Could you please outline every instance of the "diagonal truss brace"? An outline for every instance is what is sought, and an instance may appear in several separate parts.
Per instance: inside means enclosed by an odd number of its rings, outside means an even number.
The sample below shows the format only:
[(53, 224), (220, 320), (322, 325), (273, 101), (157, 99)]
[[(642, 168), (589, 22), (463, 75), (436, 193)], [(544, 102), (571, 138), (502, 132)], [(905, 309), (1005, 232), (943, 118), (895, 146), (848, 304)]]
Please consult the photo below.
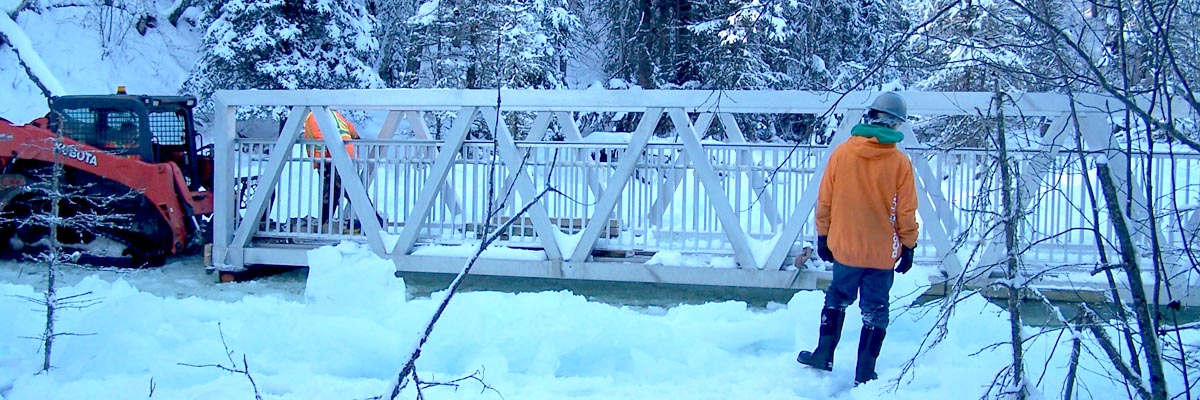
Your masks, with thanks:
[(809, 223), (808, 216), (815, 209), (819, 186), (826, 166), (834, 148), (848, 139), (852, 128), (860, 121), (865, 111), (861, 109), (847, 109), (843, 120), (831, 138), (827, 149), (819, 156), (821, 160), (800, 197), (797, 206), (785, 221), (770, 252), (764, 261), (764, 266), (777, 265), (782, 265), (792, 245), (799, 237), (801, 231), (805, 225)]
[[(530, 201), (538, 198), (538, 191), (526, 170), (525, 157), (526, 152), (518, 149), (514, 137), (506, 124), (500, 121), (497, 108), (493, 107), (482, 107), (480, 112), (497, 139), (496, 147), (510, 173), (515, 176), (515, 187), (524, 201)], [(539, 238), (549, 260), (562, 260), (562, 255), (557, 245), (557, 237), (554, 233), (560, 233), (557, 227), (551, 224), (549, 215), (543, 203), (539, 202), (531, 206), (528, 211), (535, 230)], [(514, 200), (510, 197), (504, 201)]]
[[(554, 114), (567, 140), (571, 142), (582, 142), (584, 139), (571, 113), (566, 111), (556, 111)], [(600, 184), (600, 180), (598, 172), (593, 169), (586, 170), (586, 183), (594, 196), (600, 197), (603, 192), (603, 189)], [(582, 155), (588, 150), (578, 149), (580, 159), (584, 159), (586, 156)], [(547, 129), (550, 121), (547, 113), (546, 126), (541, 129)], [(535, 127), (540, 125), (535, 123)], [(539, 113), (539, 122), (541, 117)]]
[(698, 134), (694, 128), (691, 120), (682, 108), (672, 108), (667, 111), (683, 143), (685, 151), (689, 156), (695, 169), (695, 173), (703, 186), (708, 197), (710, 204), (714, 208), (723, 230), (734, 251), (736, 260), (742, 268), (761, 268), (760, 264), (756, 262), (754, 254), (749, 245), (747, 237), (738, 217), (734, 211), (725, 190), (700, 142)]
[[(422, 140), (435, 140), (429, 134), (429, 130), (420, 111), (408, 110), (410, 111), (393, 111), (389, 113), (380, 132), (379, 139), (387, 140), (393, 138), (401, 122), (406, 118), (416, 138)], [(447, 207), (451, 215), (459, 216), (463, 214), (464, 210), (460, 199), (450, 182), (444, 181), (442, 184), (440, 201)]]
[(631, 178), (640, 154), (644, 151), (655, 127), (661, 119), (663, 112), (663, 108), (648, 108), (643, 114), (622, 157), (620, 157), (616, 169), (607, 182), (605, 189), (594, 208), (594, 212), (582, 232), (578, 243), (571, 253), (567, 261), (581, 262), (586, 260), (600, 235), (607, 224), (607, 220), (615, 208), (616, 203), (620, 200), (621, 190)]
[[(918, 242), (925, 240), (931, 241), (938, 252), (938, 259), (945, 270), (946, 276), (955, 277), (965, 272), (964, 267), (953, 246), (952, 232), (957, 229), (957, 222), (950, 205), (941, 190), (941, 180), (933, 171), (928, 159), (910, 157), (913, 166), (916, 183), (918, 206), (918, 215), (922, 216), (921, 238)], [(901, 128), (904, 133), (905, 138), (901, 145), (914, 148), (921, 146), (909, 123), (905, 123)]]
[[(752, 153), (747, 150), (739, 150), (737, 154), (737, 163), (744, 170), (758, 201), (767, 220), (772, 226), (777, 226), (782, 221), (774, 198), (767, 189), (766, 180), (762, 173), (752, 168), (759, 163), (753, 157)], [(718, 117), (726, 131), (730, 142), (738, 144), (747, 144), (745, 136), (731, 113), (720, 113)]]
[[(342, 182), (343, 187), (350, 198), (350, 205), (353, 212), (363, 226), (368, 246), (372, 251), (381, 256), (386, 254), (381, 234), (382, 228), (376, 214), (373, 203), (367, 194), (365, 185), (347, 151), (332, 115), (329, 107), (321, 106), (312, 110), (319, 128), (328, 134), (322, 135), (325, 146), (335, 169)], [(332, 195), (341, 197), (337, 192)]]
[[(1070, 120), (1070, 113), (1063, 113), (1055, 118), (1042, 136), (1035, 154), (1032, 159), (1021, 164), (1025, 167), (1019, 169), (1018, 182), (1019, 210), (1028, 210), (1046, 179), (1046, 175), (1052, 167), (1055, 160), (1063, 148), (1063, 143), (1073, 130), (1068, 130), (1067, 125)], [(979, 265), (1001, 266), (1007, 253), (1001, 233), (995, 233), (992, 237), (986, 238), (986, 247), (981, 256)]]
[[(263, 190), (256, 190), (247, 206), (242, 220), (235, 230), (231, 247), (242, 248), (249, 244), (252, 231), (265, 213), (267, 203), (275, 191), (275, 185), (262, 185)], [(295, 106), (291, 110), (282, 130), (274, 145), (273, 149), (287, 149), (296, 143), (300, 135), (300, 125), (309, 111), (309, 107), (303, 106)], [(267, 163), (260, 178), (270, 178), (262, 182), (278, 182), (282, 174), (285, 165), (291, 158), (291, 151), (271, 152)]]
[(461, 107), (445, 141), (442, 145), (426, 179), (419, 193), (418, 198), (406, 219), (406, 223), (391, 253), (394, 262), (399, 262), (400, 257), (408, 254), (414, 246), (421, 229), (425, 224), (429, 216), (435, 199), (444, 188), (442, 184), (446, 179), (466, 139), (467, 134), (478, 111), (478, 107)]

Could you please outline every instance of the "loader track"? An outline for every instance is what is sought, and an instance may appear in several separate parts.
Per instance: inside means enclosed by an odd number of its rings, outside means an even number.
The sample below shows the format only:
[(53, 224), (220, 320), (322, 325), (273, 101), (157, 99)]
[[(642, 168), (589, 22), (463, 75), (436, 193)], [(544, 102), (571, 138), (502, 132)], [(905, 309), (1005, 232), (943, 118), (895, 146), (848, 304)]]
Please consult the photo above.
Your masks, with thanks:
[[(169, 229), (159, 213), (143, 196), (136, 199), (103, 208), (82, 206), (66, 207), (59, 212), (66, 216), (93, 215), (121, 216), (122, 221), (112, 227), (96, 227), (82, 232), (59, 227), (60, 243), (64, 251), (81, 253), (75, 263), (107, 267), (139, 268), (161, 266), (169, 253), (172, 236)], [(30, 223), (34, 214), (48, 215), (47, 204), (29, 197), (15, 199), (5, 209), (7, 218), (0, 221), (0, 244), (4, 245), (0, 255), (9, 258), (20, 258), (26, 256), (35, 256), (48, 248), (43, 240), (49, 237), (49, 228), (32, 223), (22, 224), (22, 219)], [(113, 249), (110, 242), (125, 246), (121, 254), (112, 254)]]

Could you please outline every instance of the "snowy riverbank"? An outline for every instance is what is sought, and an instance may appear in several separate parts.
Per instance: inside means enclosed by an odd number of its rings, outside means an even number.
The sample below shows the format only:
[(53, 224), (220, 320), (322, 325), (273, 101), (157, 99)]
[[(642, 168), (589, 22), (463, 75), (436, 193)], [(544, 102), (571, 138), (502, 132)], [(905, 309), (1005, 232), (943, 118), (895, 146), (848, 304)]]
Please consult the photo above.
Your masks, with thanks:
[[(8, 399), (139, 398), (183, 399), (251, 397), (254, 390), (244, 375), (181, 364), (231, 364), (223, 352), (222, 336), (239, 365), (244, 354), (259, 390), (268, 399), (360, 399), (380, 395), (435, 305), (429, 298), (407, 296), (403, 280), (392, 277), (393, 267), (353, 243), (310, 251), (311, 271), (303, 284), (292, 275), (219, 286), (200, 271), (187, 271), (175, 266), (122, 274), (71, 272), (62, 294), (89, 292), (100, 303), (86, 309), (64, 311), (59, 330), (90, 335), (60, 338), (50, 374), (37, 374), (41, 358), (35, 336), (41, 332), (44, 315), (18, 296), (38, 296), (32, 272), (18, 273), (18, 263), (0, 263), (0, 310), (9, 322), (0, 327), (0, 395)], [(736, 300), (689, 305), (628, 307), (595, 302), (568, 291), (521, 293), (478, 291), (458, 295), (435, 330), (418, 363), (423, 379), (444, 381), (479, 372), (493, 392), (470, 380), (457, 389), (442, 386), (425, 391), (430, 398), (500, 399), (559, 398), (588, 399), (635, 398), (730, 399), (874, 398), (885, 392), (924, 339), (936, 313), (899, 309), (916, 296), (894, 298), (896, 308), (879, 366), (880, 380), (852, 389), (851, 385), (860, 318), (856, 306), (849, 309), (846, 332), (832, 374), (799, 367), (794, 360), (796, 351), (814, 346), (821, 292), (800, 291), (785, 304), (771, 303), (761, 309)], [(920, 358), (889, 399), (977, 398), (1008, 361), (1008, 346), (985, 347), (1007, 339), (1006, 313), (983, 299), (973, 298), (959, 305), (944, 344)], [(1061, 348), (1049, 357), (1056, 333), (1038, 336), (1029, 348), (1031, 359), (1051, 358), (1046, 371), (1031, 365), (1047, 397), (1057, 397), (1064, 381), (1067, 351)], [(1107, 372), (1085, 354), (1086, 398), (1125, 398), (1124, 389), (1099, 375)], [(912, 294), (921, 277), (899, 274), (893, 295)], [(1180, 376), (1172, 376), (1172, 387), (1180, 387)]]

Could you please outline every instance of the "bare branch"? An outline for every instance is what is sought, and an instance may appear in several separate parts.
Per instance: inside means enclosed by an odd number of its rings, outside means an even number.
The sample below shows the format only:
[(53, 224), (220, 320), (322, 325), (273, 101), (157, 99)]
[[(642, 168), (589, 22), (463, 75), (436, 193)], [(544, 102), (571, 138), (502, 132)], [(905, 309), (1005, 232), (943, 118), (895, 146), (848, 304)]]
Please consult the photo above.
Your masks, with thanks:
[[(27, 77), (35, 84), (47, 99), (55, 95), (51, 90), (40, 78), (29, 65), (16, 46), (11, 46), (11, 47), (16, 55), (19, 63), (26, 73)], [(7, 44), (12, 40), (6, 35), (0, 32), (0, 44)]]
[(432, 316), (419, 340), (390, 389), (387, 399), (395, 399), (403, 388), (407, 386), (409, 375), (415, 375), (416, 368), (415, 363), (419, 357), (421, 349), (429, 337), (436, 323), (461, 285), (465, 278), (470, 272), (477, 260), (488, 247), (501, 236), (499, 233), (509, 228), (525, 214), (530, 208), (539, 203), (544, 196), (549, 193), (562, 193), (551, 186), (547, 186), (516, 213), (514, 218), (510, 218), (495, 230), (486, 230), (489, 234), (468, 260), (464, 267), (449, 286), (445, 295)]
[(1160, 327), (1159, 330), (1160, 334), (1164, 334), (1173, 332), (1196, 329), (1200, 329), (1200, 322), (1192, 322), (1186, 324), (1178, 325), (1171, 327)]
[(1191, 138), (1169, 123), (1157, 120), (1147, 110), (1120, 88), (1108, 81), (1103, 72), (1099, 70), (1100, 63), (1092, 59), (1082, 47), (1052, 21), (1047, 19), (1039, 13), (1030, 9), (1024, 4), (1015, 0), (1009, 0), (1009, 3), (1020, 9), (1029, 17), (1043, 26), (1057, 37), (1061, 38), (1061, 42), (1074, 52), (1076, 56), (1086, 61), (1082, 64), (1092, 75), (1098, 87), (1108, 93), (1116, 100), (1122, 103), (1127, 109), (1135, 114), (1140, 118), (1156, 128), (1163, 129), (1167, 134), (1194, 150), (1200, 152), (1200, 141)]
[(486, 383), (483, 379), (483, 374), (482, 370), (475, 370), (472, 374), (449, 381), (444, 382), (424, 381), (417, 381), (420, 388), (424, 389), (437, 386), (449, 386), (457, 389), (460, 382), (471, 380), (478, 383), (482, 386), (480, 394), (490, 389), (503, 399), (503, 395), (493, 387)]
[(241, 367), (239, 368), (237, 363), (233, 359), (232, 354), (225, 339), (220, 322), (218, 322), (218, 327), (219, 333), (226, 357), (230, 362), (230, 366), (226, 366), (221, 364), (200, 364), (178, 363), (176, 365), (198, 368), (216, 368), (228, 372), (242, 374), (247, 378), (252, 386), (256, 400), (262, 400), (263, 398), (252, 375), (249, 370), (247, 356), (243, 353)]

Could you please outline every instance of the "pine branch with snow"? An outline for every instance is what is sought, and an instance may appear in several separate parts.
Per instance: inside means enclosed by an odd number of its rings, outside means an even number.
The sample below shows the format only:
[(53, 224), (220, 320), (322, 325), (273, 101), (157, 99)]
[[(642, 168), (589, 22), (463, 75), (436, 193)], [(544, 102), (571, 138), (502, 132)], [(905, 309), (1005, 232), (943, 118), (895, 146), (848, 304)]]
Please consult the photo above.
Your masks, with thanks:
[[(196, 95), (200, 100), (196, 110), (199, 117), (210, 118), (213, 105), (212, 96), (218, 90), (251, 89), (354, 89), (379, 88), (385, 86), (374, 67), (379, 47), (375, 37), (376, 21), (358, 0), (340, 0), (317, 2), (282, 2), (266, 0), (235, 0), (214, 3), (207, 11), (203, 20), (208, 27), (204, 39), (204, 52), (183, 88), (184, 92)], [(279, 120), (285, 110), (253, 110), (254, 116), (269, 114)]]

